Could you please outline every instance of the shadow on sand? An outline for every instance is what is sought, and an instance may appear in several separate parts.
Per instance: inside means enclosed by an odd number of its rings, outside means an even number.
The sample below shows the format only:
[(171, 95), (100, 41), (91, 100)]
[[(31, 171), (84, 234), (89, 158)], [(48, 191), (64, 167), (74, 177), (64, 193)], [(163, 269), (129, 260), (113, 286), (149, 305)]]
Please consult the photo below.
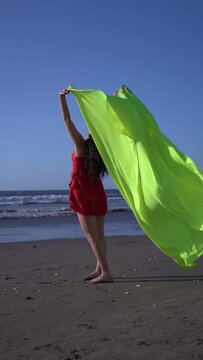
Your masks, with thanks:
[(190, 275), (188, 276), (156, 276), (138, 277), (127, 277), (129, 276), (121, 277), (115, 277), (113, 278), (114, 282), (166, 282), (170, 281), (172, 282), (177, 281), (181, 282), (182, 281), (191, 281), (196, 282), (203, 281), (203, 275), (198, 276)]

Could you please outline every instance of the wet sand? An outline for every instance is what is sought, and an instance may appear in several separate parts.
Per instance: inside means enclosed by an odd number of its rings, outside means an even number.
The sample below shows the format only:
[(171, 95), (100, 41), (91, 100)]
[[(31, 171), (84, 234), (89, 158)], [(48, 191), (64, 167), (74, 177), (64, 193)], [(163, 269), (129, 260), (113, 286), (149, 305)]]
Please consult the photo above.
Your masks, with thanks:
[(203, 360), (203, 259), (199, 259), (199, 266), (195, 269), (182, 269), (159, 251), (146, 236), (107, 238), (108, 255), (114, 283), (92, 285), (83, 281), (84, 277), (94, 269), (95, 260), (85, 239), (51, 240), (1, 244), (0, 249), (0, 339), (0, 360), (30, 360), (72, 360), (76, 359), (119, 360), (177, 359), (182, 360), (194, 359)]

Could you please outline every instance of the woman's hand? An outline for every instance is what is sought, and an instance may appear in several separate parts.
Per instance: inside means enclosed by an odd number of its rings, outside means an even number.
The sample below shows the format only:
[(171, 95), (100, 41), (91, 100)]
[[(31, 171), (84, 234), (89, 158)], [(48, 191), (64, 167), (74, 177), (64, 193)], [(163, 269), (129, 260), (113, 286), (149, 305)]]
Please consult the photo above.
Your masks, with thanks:
[(66, 87), (65, 89), (61, 90), (59, 93), (60, 96), (64, 96), (70, 93), (70, 89), (69, 91)]

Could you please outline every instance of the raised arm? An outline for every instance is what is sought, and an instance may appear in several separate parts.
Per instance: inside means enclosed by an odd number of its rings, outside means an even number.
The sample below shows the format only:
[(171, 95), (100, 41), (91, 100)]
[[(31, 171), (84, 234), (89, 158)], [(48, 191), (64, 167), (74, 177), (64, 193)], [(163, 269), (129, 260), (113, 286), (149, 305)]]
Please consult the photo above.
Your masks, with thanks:
[(65, 89), (61, 91), (60, 90), (59, 96), (60, 104), (63, 117), (65, 124), (65, 125), (72, 140), (75, 146), (75, 152), (76, 156), (83, 156), (84, 154), (84, 145), (85, 141), (83, 137), (79, 132), (72, 121), (66, 100), (66, 97), (65, 97), (69, 92), (69, 90)]

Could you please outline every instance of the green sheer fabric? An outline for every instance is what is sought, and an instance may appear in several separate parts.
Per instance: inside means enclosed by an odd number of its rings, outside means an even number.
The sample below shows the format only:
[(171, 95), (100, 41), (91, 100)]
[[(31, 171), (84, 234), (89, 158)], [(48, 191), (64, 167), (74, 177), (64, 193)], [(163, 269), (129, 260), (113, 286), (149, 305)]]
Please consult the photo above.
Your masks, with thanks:
[(144, 105), (126, 86), (122, 86), (117, 93), (117, 96), (109, 96), (99, 90), (79, 90), (71, 87), (67, 88), (74, 94), (84, 118), (107, 168), (114, 181), (125, 200), (133, 212), (137, 220), (144, 231), (158, 248), (182, 267), (196, 267), (196, 261), (203, 253), (203, 175), (192, 160), (187, 156), (183, 154), (172, 144), (168, 138), (161, 133), (155, 120), (152, 115)]

